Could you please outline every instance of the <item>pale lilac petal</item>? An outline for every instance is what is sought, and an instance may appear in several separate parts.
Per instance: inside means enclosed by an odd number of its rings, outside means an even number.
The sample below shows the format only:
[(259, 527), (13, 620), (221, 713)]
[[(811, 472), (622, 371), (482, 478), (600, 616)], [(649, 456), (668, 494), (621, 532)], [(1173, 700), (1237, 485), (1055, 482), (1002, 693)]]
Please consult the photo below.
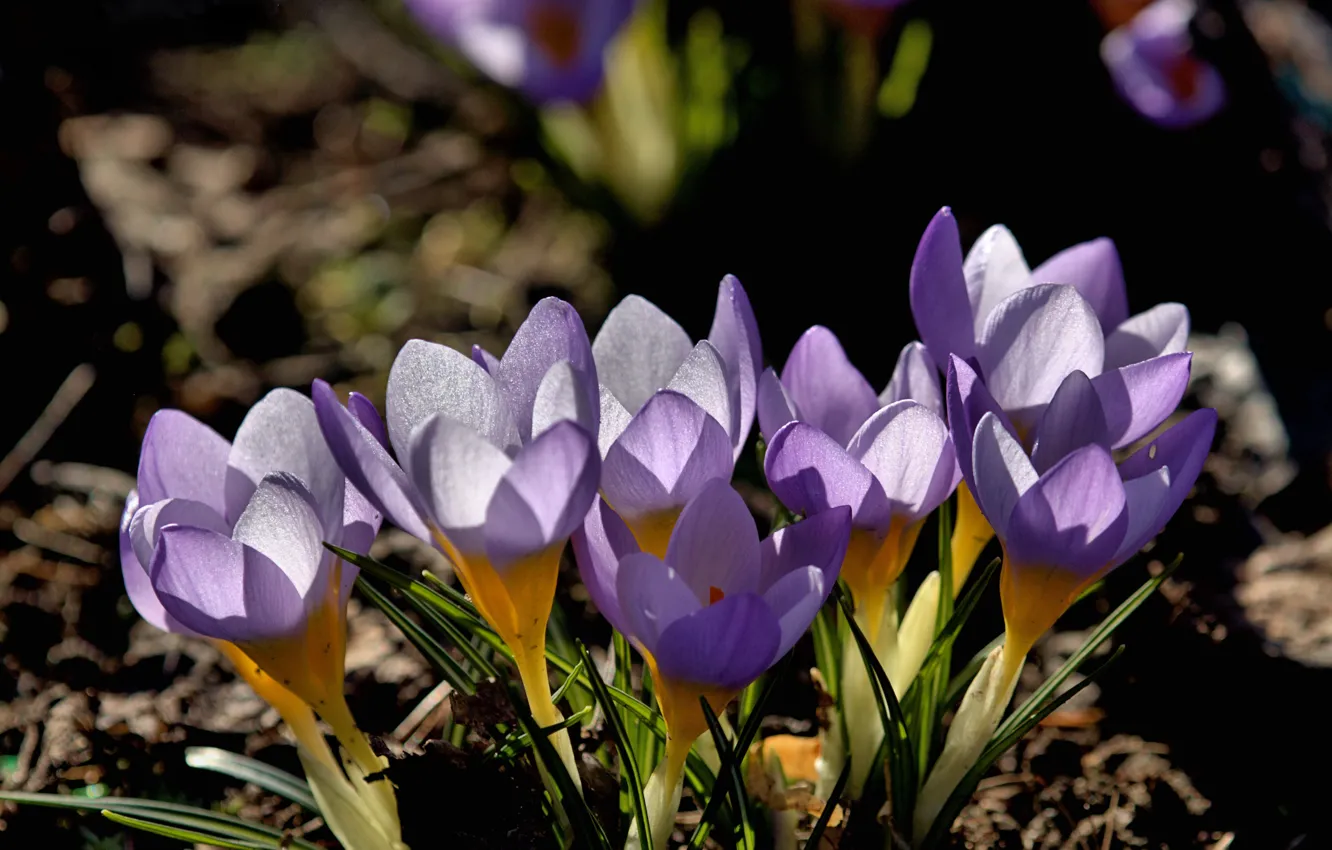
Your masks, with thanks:
[(781, 382), (799, 410), (804, 421), (823, 431), (844, 447), (861, 425), (878, 409), (878, 401), (869, 383), (849, 361), (840, 343), (831, 331), (820, 325), (808, 329), (796, 343), (782, 373)]
[(693, 347), (690, 337), (677, 322), (649, 301), (637, 295), (629, 295), (611, 310), (591, 346), (600, 381), (631, 414), (637, 412), (655, 392), (666, 387)]
[(979, 339), (990, 315), (997, 306), (1013, 294), (1035, 283), (1021, 250), (1013, 234), (1004, 225), (994, 225), (987, 229), (975, 242), (966, 257), (963, 269), (971, 306), (974, 334)]
[(162, 529), (150, 572), (152, 583), (166, 611), (187, 629), (212, 638), (237, 642), (269, 639), (288, 635), (302, 628), (307, 616), (306, 602), (283, 570), (265, 555), (235, 540), (209, 530), (177, 525)]
[(1110, 566), (1127, 530), (1126, 497), (1119, 473), (1108, 450), (1101, 446), (1084, 446), (1061, 459), (1019, 498), (1008, 522), (1003, 540), (1005, 554), (1015, 565), (1059, 567), (1090, 576)]
[(658, 669), (664, 679), (708, 685), (725, 690), (737, 690), (753, 681), (777, 660), (782, 638), (782, 630), (775, 616), (760, 596), (749, 592), (726, 597), (717, 603), (675, 620), (660, 634), (655, 655)]
[[(389, 439), (398, 458), (405, 463), (413, 435), (423, 422), (439, 413), (473, 429), (491, 443), (505, 451), (514, 450), (520, 443), (514, 417), (496, 380), (468, 357), (448, 347), (417, 339), (408, 341), (399, 352), (390, 370), (386, 394), (386, 416)], [(528, 422), (531, 414), (529, 399)], [(537, 385), (534, 381), (533, 396)]]
[(720, 355), (710, 342), (704, 340), (699, 342), (686, 358), (668, 384), (667, 388), (678, 392), (694, 401), (722, 425), (729, 435), (734, 435), (739, 426), (739, 409), (733, 405), (732, 394), (728, 385), (725, 365)]
[(779, 430), (767, 448), (765, 459), (765, 473), (772, 492), (790, 510), (809, 516), (843, 505), (851, 508), (855, 527), (877, 529), (886, 527), (891, 518), (891, 506), (882, 487), (873, 474), (828, 435), (813, 426), (798, 421), (790, 423)]
[(786, 574), (762, 594), (764, 601), (778, 622), (781, 633), (781, 639), (773, 658), (780, 658), (791, 648), (808, 629), (819, 609), (826, 600), (832, 586), (827, 580), (826, 575), (815, 566), (799, 567)]
[(1001, 303), (992, 311), (980, 336), (978, 360), (986, 386), (996, 401), (1021, 428), (1032, 426), (1067, 375), (1076, 370), (1095, 376), (1102, 371), (1104, 342), (1097, 317), (1087, 302), (1070, 286), (1043, 284), (1023, 289)]
[(142, 618), (160, 630), (175, 631), (172, 627), (174, 621), (166, 613), (153, 588), (146, 568), (136, 555), (130, 532), (131, 520), (139, 508), (138, 490), (132, 490), (128, 495), (120, 523), (119, 548), (123, 579), (127, 594), (136, 610)]
[(230, 536), (232, 531), (231, 524), (211, 507), (202, 503), (186, 499), (168, 499), (139, 507), (129, 520), (127, 532), (133, 554), (139, 565), (152, 563), (159, 532), (168, 525), (182, 525), (203, 528)]
[(700, 603), (692, 590), (675, 571), (651, 554), (639, 552), (629, 554), (620, 561), (616, 582), (616, 591), (627, 628), (626, 634), (636, 639), (643, 649), (655, 655), (661, 634), (672, 624), (698, 610)]
[(592, 438), (579, 424), (567, 421), (551, 427), (530, 443), (518, 454), (498, 485), (487, 509), (485, 523), (486, 550), (492, 564), (499, 570), (525, 556), (564, 542), (585, 517), (597, 494), (601, 461)]
[(1111, 442), (1106, 412), (1092, 381), (1080, 370), (1069, 375), (1059, 387), (1040, 420), (1031, 459), (1037, 473), (1043, 473), (1066, 455), (1078, 448), (1088, 445), (1100, 445), (1108, 449)]
[(945, 416), (944, 401), (939, 379), (939, 368), (924, 345), (917, 340), (907, 344), (900, 353), (890, 381), (878, 398), (879, 406), (884, 407), (895, 402), (910, 399), (918, 402), (933, 411), (941, 418)]
[[(552, 365), (561, 361), (568, 361), (577, 375), (586, 398), (586, 408), (590, 411), (600, 411), (597, 396), (598, 379), (592, 351), (581, 318), (571, 305), (557, 298), (547, 297), (537, 303), (517, 331), (504, 354), (495, 373), (496, 382), (502, 390), (523, 443), (532, 439), (533, 406), (540, 384)], [(594, 422), (589, 433), (596, 433), (597, 429)]]
[(1036, 482), (1039, 476), (1017, 440), (993, 412), (987, 412), (981, 417), (974, 434), (972, 453), (974, 468), (974, 486), (973, 495), (993, 529), (1002, 537), (1005, 533), (1012, 513), (1017, 502)]
[(1120, 560), (1129, 557), (1164, 527), (1190, 493), (1201, 471), (1212, 443), (1217, 423), (1217, 412), (1211, 409), (1201, 409), (1190, 414), (1123, 462), (1119, 468), (1120, 475), (1127, 481), (1144, 477), (1163, 467), (1168, 470), (1170, 491), (1158, 507), (1158, 514), (1152, 522), (1144, 526), (1138, 526), (1138, 541), (1126, 540), (1118, 556)]
[(375, 439), (337, 399), (336, 394), (326, 382), (317, 379), (311, 389), (321, 431), (335, 460), (350, 484), (377, 510), (399, 527), (421, 540), (432, 542), (431, 534), (423, 518), (425, 514), (424, 502), (404, 471), (388, 455), (385, 447)]
[(976, 492), (973, 469), (972, 446), (977, 425), (984, 414), (993, 413), (1004, 427), (1012, 433), (1015, 429), (974, 370), (969, 364), (953, 355), (949, 361), (946, 384), (946, 399), (948, 410), (948, 421), (960, 472), (972, 493)]
[(932, 218), (917, 247), (910, 272), (909, 292), (910, 306), (918, 333), (936, 363), (944, 364), (951, 353), (966, 359), (972, 357), (975, 352), (974, 320), (963, 270), (963, 258), (956, 220), (949, 208), (944, 207)]
[(1175, 411), (1187, 388), (1192, 355), (1186, 351), (1154, 358), (1107, 371), (1091, 380), (1105, 412), (1110, 447), (1116, 449), (1129, 445), (1149, 433)]
[(497, 374), (500, 362), (499, 358), (485, 350), (478, 344), (473, 344), (471, 351), (471, 357), (473, 361), (493, 377)]
[(708, 482), (684, 508), (677, 520), (669, 541), (665, 560), (691, 588), (702, 605), (709, 601), (711, 588), (718, 588), (726, 594), (757, 591), (760, 574), (760, 545), (756, 524), (744, 500), (725, 480), (715, 479)]
[(238, 430), (228, 458), (226, 517), (236, 523), (259, 482), (270, 473), (283, 472), (291, 474), (302, 482), (315, 502), (322, 527), (331, 531), (341, 527), (345, 481), (320, 430), (312, 399), (290, 389), (279, 388), (269, 392), (247, 413)]
[(1113, 241), (1104, 236), (1063, 249), (1032, 271), (1032, 277), (1036, 283), (1068, 284), (1076, 287), (1097, 314), (1104, 333), (1109, 334), (1129, 317), (1127, 296), (1121, 262)]
[(1162, 467), (1143, 476), (1124, 481), (1126, 501), (1127, 525), (1123, 541), (1112, 560), (1116, 566), (1136, 554), (1163, 526), (1168, 517), (1162, 517), (1164, 507), (1169, 499), (1171, 491), (1169, 468)]
[(147, 504), (169, 498), (183, 498), (207, 504), (219, 513), (226, 513), (226, 496), (227, 459), (232, 445), (212, 429), (182, 411), (167, 408), (154, 414), (144, 435), (139, 463), (137, 485), (142, 503)]
[(851, 526), (851, 512), (848, 506), (838, 506), (779, 529), (761, 543), (761, 559), (762, 567), (758, 590), (764, 594), (787, 574), (811, 566), (820, 570), (823, 575), (825, 588), (830, 589), (836, 583), (849, 541)]
[(264, 477), (234, 528), (232, 539), (262, 554), (279, 567), (303, 599), (323, 600), (325, 588), (319, 585), (326, 576), (323, 537), (317, 505), (302, 481), (287, 473), (278, 472)]
[(915, 521), (931, 512), (951, 494), (960, 476), (949, 431), (942, 419), (925, 406), (910, 400), (895, 402), (876, 413), (851, 440), (846, 451), (874, 475), (890, 502), (893, 513)]
[(625, 517), (636, 517), (682, 506), (700, 491), (705, 483), (714, 478), (729, 480), (733, 469), (733, 457), (730, 440), (723, 427), (694, 402), (679, 393), (663, 390), (654, 395), (633, 418), (629, 425), (608, 451), (602, 466), (602, 492), (615, 510)]
[(629, 528), (604, 500), (598, 497), (589, 511), (582, 526), (573, 533), (571, 540), (580, 575), (597, 609), (613, 627), (622, 632), (629, 632), (625, 616), (621, 609), (616, 584), (621, 560), (641, 550)]
[(600, 413), (600, 421), (598, 435), (598, 447), (601, 455), (604, 459), (611, 447), (628, 426), (634, 416), (625, 408), (609, 389), (603, 385), (599, 389)]
[(761, 433), (765, 440), (770, 440), (782, 426), (799, 418), (794, 401), (790, 398), (774, 370), (770, 367), (763, 372), (758, 381), (757, 404), (757, 412)]
[(1190, 320), (1187, 308), (1180, 304), (1167, 302), (1131, 317), (1106, 337), (1104, 369), (1116, 368), (1150, 359), (1161, 355), (1181, 352), (1185, 350), (1190, 327)]
[(366, 431), (370, 433), (381, 446), (388, 447), (388, 442), (387, 432), (383, 420), (374, 404), (363, 394), (356, 392), (351, 392), (348, 397), (347, 408)]
[(368, 499), (348, 481), (346, 485), (344, 500), (343, 529), (339, 545), (352, 551), (364, 554), (368, 552), (382, 524), (383, 516)]
[(717, 349), (726, 367), (728, 382), (732, 388), (732, 406), (736, 411), (736, 427), (732, 434), (734, 453), (737, 458), (742, 450), (752, 427), (757, 405), (757, 377), (763, 366), (762, 348), (757, 321), (746, 293), (739, 280), (731, 275), (726, 275), (719, 286), (717, 304), (708, 339)]
[(551, 366), (538, 388), (532, 407), (532, 440), (536, 438), (558, 422), (569, 421), (575, 423), (589, 434), (596, 434), (599, 421), (599, 412), (591, 407), (591, 397), (580, 376), (568, 361), (560, 361)]
[(421, 425), (413, 436), (408, 456), (411, 479), (422, 495), (439, 527), (463, 555), (477, 554), (484, 550), (483, 530), (492, 496), (513, 463), (505, 453), (470, 428), (442, 414), (436, 414)]

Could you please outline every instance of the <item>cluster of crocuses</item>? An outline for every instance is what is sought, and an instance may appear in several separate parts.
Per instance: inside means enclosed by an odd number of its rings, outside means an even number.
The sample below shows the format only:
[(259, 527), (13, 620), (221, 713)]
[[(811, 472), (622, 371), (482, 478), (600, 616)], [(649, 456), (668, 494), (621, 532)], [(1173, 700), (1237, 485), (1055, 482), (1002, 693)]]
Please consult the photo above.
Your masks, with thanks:
[[(1107, 239), (1074, 246), (1031, 271), (1009, 231), (992, 227), (964, 258), (955, 222), (947, 208), (925, 230), (910, 275), (910, 302), (922, 340), (904, 347), (887, 388), (877, 395), (826, 328), (813, 327), (798, 342), (780, 373), (766, 369), (754, 314), (738, 280), (723, 279), (709, 336), (697, 342), (652, 303), (632, 295), (615, 307), (592, 342), (572, 306), (553, 298), (537, 303), (501, 357), (414, 340), (402, 348), (388, 377), (386, 418), (355, 392), (343, 404), (330, 386), (317, 380), (312, 397), (277, 389), (254, 406), (231, 443), (180, 411), (159, 412), (145, 435), (137, 486), (122, 523), (122, 560), (131, 600), (159, 628), (211, 638), (292, 727), (315, 792), (343, 802), (329, 823), (352, 850), (402, 846), (391, 783), (365, 780), (384, 766), (348, 713), (342, 690), (347, 598), (357, 570), (328, 553), (323, 542), (366, 553), (383, 517), (444, 552), (474, 604), (510, 648), (534, 718), (545, 728), (560, 724), (545, 665), (545, 636), (562, 552), (569, 540), (596, 608), (643, 654), (669, 734), (664, 756), (646, 790), (654, 847), (664, 847), (679, 802), (685, 759), (706, 725), (700, 699), (719, 709), (784, 655), (807, 630), (839, 577), (846, 582), (860, 623), (899, 693), (910, 685), (933, 637), (940, 578), (927, 577), (900, 623), (890, 599), (926, 516), (957, 491), (960, 512), (953, 539), (955, 592), (991, 537), (1003, 546), (1001, 594), (1008, 635), (972, 683), (920, 799), (915, 829), (925, 830), (1000, 721), (1026, 652), (1087, 586), (1139, 550), (1178, 508), (1199, 473), (1216, 421), (1212, 410), (1195, 412), (1126, 458), (1121, 451), (1155, 431), (1176, 408), (1188, 381), (1187, 312), (1173, 303), (1130, 317), (1118, 257)], [(850, 758), (862, 783), (882, 733), (869, 689), (863, 662), (849, 654), (843, 666), (843, 719), (826, 734), (825, 763)], [(762, 539), (748, 506), (729, 483), (756, 416), (766, 443), (764, 470), (772, 490), (799, 519)], [(579, 777), (566, 730), (551, 739), (575, 783)], [(330, 724), (345, 757), (337, 760), (318, 732), (316, 714)]]

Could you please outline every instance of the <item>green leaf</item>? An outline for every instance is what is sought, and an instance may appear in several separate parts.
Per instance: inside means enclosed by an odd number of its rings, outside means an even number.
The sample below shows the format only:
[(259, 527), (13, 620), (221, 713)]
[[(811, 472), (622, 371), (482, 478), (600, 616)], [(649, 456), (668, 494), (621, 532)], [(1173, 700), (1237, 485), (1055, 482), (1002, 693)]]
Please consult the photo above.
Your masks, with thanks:
[[(736, 848), (754, 848), (753, 830), (749, 820), (747, 795), (740, 769), (740, 757), (728, 741), (725, 733), (715, 713), (704, 696), (700, 696), (699, 701), (712, 737), (721, 761), (721, 767), (718, 782), (729, 779), (730, 785), (730, 792), (734, 797), (732, 808), (738, 818), (740, 826), (740, 835), (737, 841)], [(714, 791), (713, 797), (725, 798), (728, 794), (728, 789), (724, 786)]]
[(871, 645), (855, 621), (849, 595), (839, 584), (833, 589), (843, 610), (842, 619), (850, 630), (864, 662), (871, 673), (869, 677), (884, 731), (891, 783), (890, 792), (894, 824), (899, 823), (909, 828), (917, 786), (915, 750), (902, 710), (888, 678)]
[(806, 850), (817, 850), (822, 837), (830, 822), (833, 813), (841, 799), (850, 775), (851, 764), (849, 759), (846, 759), (823, 810), (816, 821), (805, 844)]
[(427, 658), (453, 688), (469, 696), (475, 694), (475, 683), (472, 678), (449, 653), (448, 649), (427, 633), (390, 600), (366, 580), (365, 576), (357, 576), (356, 586), (367, 599), (390, 619), (398, 628)]
[(180, 828), (121, 814), (108, 810), (102, 810), (101, 814), (109, 820), (116, 823), (146, 832), (178, 840), (190, 845), (204, 844), (231, 850), (268, 850), (273, 847), (279, 850), (283, 847), (282, 841), (267, 842), (232, 839), (204, 832)]
[(638, 827), (642, 850), (653, 850), (652, 833), (645, 800), (642, 776), (623, 717), (612, 700), (605, 684), (595, 672), (595, 665), (582, 642), (578, 641), (575, 646), (580, 656), (580, 666), (591, 672), (588, 679), (592, 686), (594, 697), (601, 707), (619, 755), (621, 780), (628, 786), (629, 795)]
[(824, 606), (814, 618), (812, 630), (816, 660), (816, 665), (822, 676), (825, 688), (832, 699), (837, 700), (840, 689), (840, 660), (839, 656), (840, 646), (837, 642), (837, 626), (830, 621), (835, 615), (830, 607)]
[(310, 812), (319, 813), (319, 807), (305, 780), (273, 766), (252, 758), (214, 747), (190, 747), (185, 750), (185, 761), (190, 767), (217, 772), (257, 786), (297, 803)]
[[(485, 759), (511, 759), (528, 748), (531, 744), (531, 740), (525, 730), (506, 736), (502, 743), (493, 746), (486, 751), (484, 755)], [(583, 722), (592, 712), (591, 705), (572, 714), (557, 723), (541, 728), (542, 734), (548, 738), (551, 734), (571, 728)]]

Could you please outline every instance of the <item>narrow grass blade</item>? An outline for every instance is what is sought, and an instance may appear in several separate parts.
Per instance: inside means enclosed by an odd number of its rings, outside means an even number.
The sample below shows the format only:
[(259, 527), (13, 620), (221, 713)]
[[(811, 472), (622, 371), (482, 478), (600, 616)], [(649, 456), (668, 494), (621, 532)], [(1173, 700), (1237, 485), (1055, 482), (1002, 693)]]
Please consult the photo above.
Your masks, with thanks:
[[(737, 817), (740, 834), (736, 844), (737, 850), (744, 848), (751, 850), (754, 846), (752, 826), (749, 821), (747, 794), (740, 770), (740, 757), (727, 739), (719, 720), (705, 697), (700, 697), (699, 701), (721, 761), (719, 784), (729, 781), (729, 791), (734, 797), (732, 808)], [(725, 784), (720, 789), (715, 789), (713, 796), (725, 798), (729, 793)], [(704, 825), (700, 821), (700, 829)]]
[(449, 653), (447, 649), (413, 621), (387, 597), (367, 581), (364, 576), (358, 576), (356, 586), (371, 603), (385, 614), (413, 645), (425, 655), (450, 685), (464, 694), (471, 695), (475, 693), (475, 683), (472, 678)]
[[(652, 831), (649, 823), (641, 771), (629, 738), (628, 731), (620, 711), (613, 702), (605, 683), (594, 673), (587, 677), (592, 686), (594, 698), (601, 707), (619, 755), (621, 780), (628, 786), (629, 796), (637, 823), (642, 850), (653, 850)], [(594, 663), (583, 644), (578, 640), (576, 647), (580, 657), (580, 666), (594, 672)]]
[(142, 831), (178, 840), (191, 845), (203, 844), (231, 850), (282, 850), (284, 845), (280, 839), (271, 842), (253, 841), (227, 838), (204, 832), (180, 828), (121, 814), (108, 810), (102, 810), (100, 814), (113, 822)]
[(308, 811), (319, 814), (318, 805), (305, 780), (253, 758), (214, 747), (190, 747), (185, 750), (185, 761), (189, 766), (199, 769), (214, 771), (257, 786), (299, 804)]
[(806, 842), (805, 847), (809, 850), (818, 850), (821, 839), (831, 820), (832, 815), (841, 799), (850, 775), (851, 764), (849, 759), (844, 762), (843, 767), (826, 803), (823, 810), (816, 821)]
[(812, 630), (817, 668), (822, 675), (824, 686), (830, 697), (836, 702), (840, 689), (840, 645), (837, 641), (837, 627), (832, 621), (835, 615), (829, 606), (823, 606), (813, 620)]

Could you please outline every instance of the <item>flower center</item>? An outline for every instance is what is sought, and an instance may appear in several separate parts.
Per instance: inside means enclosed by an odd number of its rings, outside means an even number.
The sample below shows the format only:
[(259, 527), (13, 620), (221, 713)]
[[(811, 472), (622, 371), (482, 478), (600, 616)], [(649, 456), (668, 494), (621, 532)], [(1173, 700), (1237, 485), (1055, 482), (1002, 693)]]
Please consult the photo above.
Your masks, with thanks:
[(1185, 100), (1192, 98), (1197, 92), (1201, 75), (1201, 64), (1190, 56), (1184, 56), (1173, 62), (1167, 72), (1167, 84), (1176, 97)]
[(713, 605), (721, 601), (725, 596), (724, 591), (715, 586), (709, 586), (709, 605)]
[(528, 22), (533, 42), (540, 48), (550, 62), (558, 68), (564, 68), (570, 65), (577, 56), (581, 38), (579, 22), (574, 13), (559, 3), (539, 3), (530, 10)]

